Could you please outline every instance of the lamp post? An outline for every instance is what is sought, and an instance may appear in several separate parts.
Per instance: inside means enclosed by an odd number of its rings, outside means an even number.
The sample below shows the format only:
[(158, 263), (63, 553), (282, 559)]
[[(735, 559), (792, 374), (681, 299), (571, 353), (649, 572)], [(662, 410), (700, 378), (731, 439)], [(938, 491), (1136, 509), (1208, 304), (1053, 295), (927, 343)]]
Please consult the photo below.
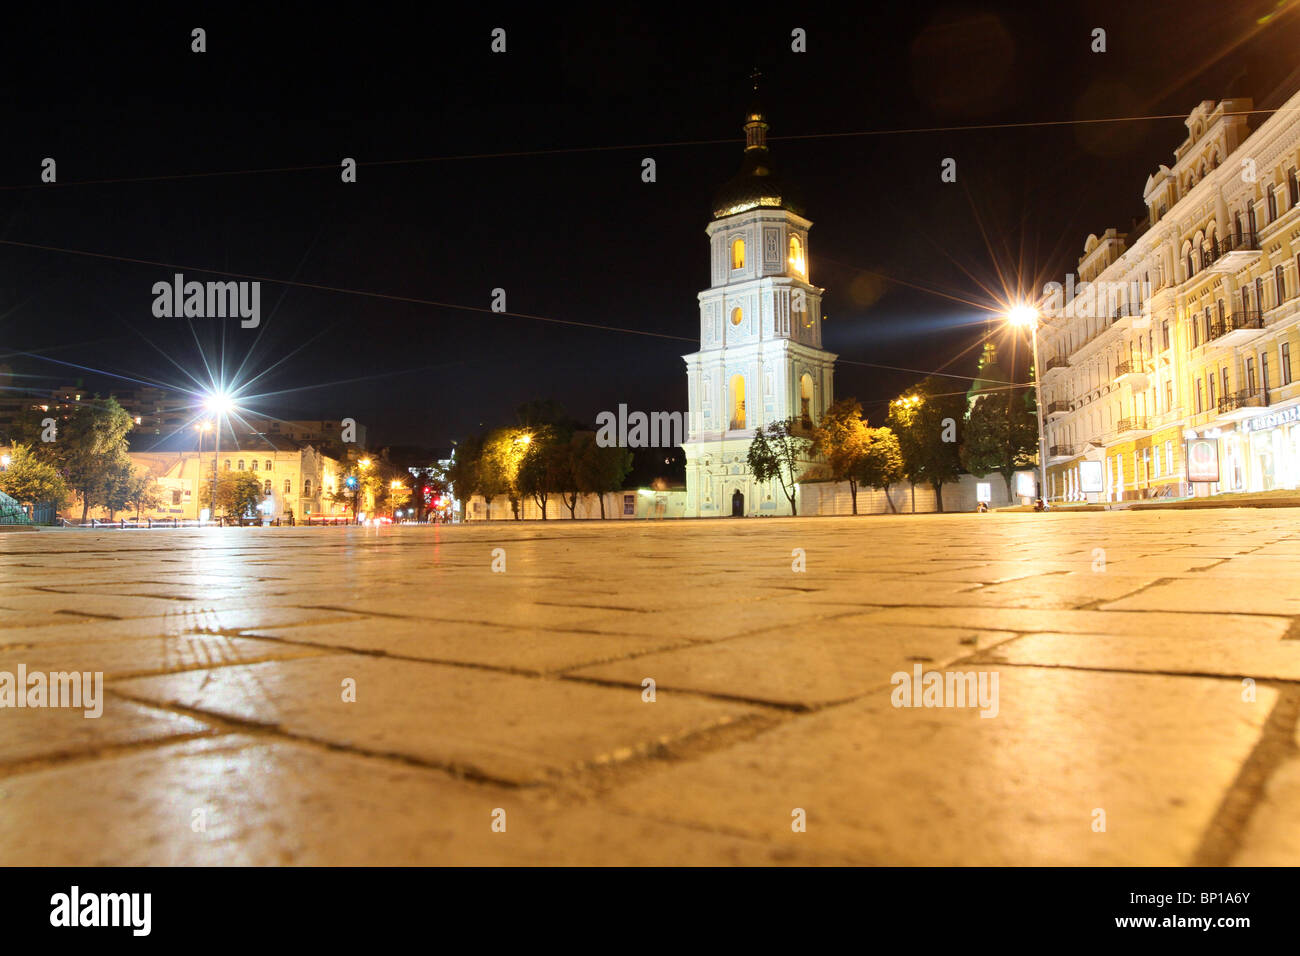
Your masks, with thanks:
[(1038, 432), (1039, 460), (1039, 477), (1040, 497), (1045, 507), (1047, 502), (1046, 451), (1041, 384), (1041, 367), (1039, 363), (1037, 332), (1040, 321), (1040, 313), (1036, 307), (1022, 304), (1012, 308), (1008, 315), (1008, 320), (1013, 326), (1030, 328), (1035, 390), (1035, 400)]
[[(198, 434), (198, 468), (199, 476), (200, 480), (202, 476), (202, 434), (212, 429), (212, 422), (208, 421), (204, 421), (194, 426)], [(213, 496), (210, 502), (210, 511), (213, 516), (215, 513), (215, 483), (213, 489)]]
[(214, 458), (210, 502), (213, 516), (215, 519), (218, 479), (218, 464), (220, 433), (223, 418), (234, 410), (234, 403), (231, 397), (223, 390), (218, 390), (209, 394), (205, 402), (205, 407), (213, 416), (214, 444)]

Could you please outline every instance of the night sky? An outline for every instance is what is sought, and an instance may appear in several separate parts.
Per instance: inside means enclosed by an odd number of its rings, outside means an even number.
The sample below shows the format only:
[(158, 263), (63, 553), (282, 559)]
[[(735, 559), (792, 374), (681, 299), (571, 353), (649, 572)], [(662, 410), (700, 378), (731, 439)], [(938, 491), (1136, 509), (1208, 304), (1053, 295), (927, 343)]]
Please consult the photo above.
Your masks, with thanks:
[[(727, 5), (735, 17), (710, 19), (680, 8), (610, 6), (608, 13), (438, 11), (420, 17), (365, 5), (275, 20), (263, 11), (66, 13), (6, 19), (0, 50), (7, 78), (0, 113), (0, 359), (41, 389), (79, 382), (104, 392), (140, 381), (193, 387), (182, 369), (205, 380), (204, 357), (255, 381), (253, 409), (285, 418), (355, 418), (369, 425), (371, 443), (444, 444), (482, 426), (512, 423), (520, 402), (553, 397), (583, 421), (608, 408), (686, 410), (684, 355), (698, 347), (697, 293), (708, 284), (707, 227), (713, 192), (739, 168), (751, 70), (758, 65), (776, 169), (800, 187), (811, 220), (811, 281), (825, 288), (825, 347), (837, 353), (836, 395), (857, 395), (876, 424), (887, 400), (920, 376), (850, 362), (973, 374), (991, 290), (1024, 274), (1033, 288), (1073, 267), (1087, 235), (1142, 217), (1141, 188), (1187, 134), (1180, 119), (911, 133), (889, 131), (1187, 113), (1200, 100), (1244, 95), (1274, 107), (1299, 83), (1300, 15), (1293, 4), (1261, 27), (1277, 2), (844, 4), (845, 12), (822, 16), (801, 6)], [(237, 320), (154, 318), (152, 284), (171, 278), (173, 263), (196, 280), (219, 279), (202, 268), (378, 295), (262, 283), (262, 328), (242, 330)], [(383, 298), (387, 296), (487, 309), (494, 287), (505, 288), (510, 312), (672, 336), (663, 338)], [(40, 184), (40, 161), (56, 158), (59, 184)], [(358, 183), (340, 183), (342, 157), (359, 161)], [(192, 27), (207, 29), (208, 53), (190, 53)], [(506, 28), (508, 53), (490, 53), (490, 31)], [(808, 30), (808, 53), (790, 52), (792, 28)], [(1090, 53), (1092, 28), (1106, 28), (1108, 53)], [(958, 183), (939, 182), (943, 158), (957, 159)], [(657, 183), (641, 182), (642, 158), (657, 160)]]

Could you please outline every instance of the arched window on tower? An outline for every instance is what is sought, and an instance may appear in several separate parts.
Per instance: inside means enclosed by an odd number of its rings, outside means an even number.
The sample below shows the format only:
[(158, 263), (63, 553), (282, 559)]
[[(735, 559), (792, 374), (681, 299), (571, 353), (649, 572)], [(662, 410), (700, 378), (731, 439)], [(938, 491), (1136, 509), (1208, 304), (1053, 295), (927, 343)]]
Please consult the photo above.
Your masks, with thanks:
[(746, 428), (745, 398), (745, 387), (743, 374), (736, 374), (731, 377), (729, 385), (731, 414), (729, 428), (733, 430), (742, 430)]
[(813, 425), (812, 413), (813, 381), (810, 374), (805, 373), (800, 378), (800, 399), (801, 421), (804, 428), (812, 429)]
[(731, 266), (732, 270), (743, 269), (745, 264), (745, 242), (743, 238), (735, 238), (731, 244)]
[(789, 245), (789, 263), (791, 270), (802, 276), (806, 276), (806, 263), (803, 251), (802, 243), (797, 235), (791, 234)]

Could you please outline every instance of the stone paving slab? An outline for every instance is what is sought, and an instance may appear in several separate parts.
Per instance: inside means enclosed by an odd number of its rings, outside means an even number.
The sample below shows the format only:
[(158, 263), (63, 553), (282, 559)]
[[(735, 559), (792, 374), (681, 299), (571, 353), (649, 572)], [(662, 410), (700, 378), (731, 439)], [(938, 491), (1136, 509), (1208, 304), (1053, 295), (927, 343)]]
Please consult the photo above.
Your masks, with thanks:
[(69, 670), (104, 673), (105, 679), (253, 663), (269, 660), (311, 656), (329, 651), (277, 641), (206, 634), (188, 634), (176, 636), (50, 643), (26, 645), (20, 643), (0, 650), (0, 671), (16, 672), (18, 664), (26, 665), (27, 672)]
[(620, 634), (554, 631), (540, 628), (513, 628), (493, 625), (408, 618), (371, 618), (358, 620), (283, 628), (252, 629), (251, 633), (301, 643), (445, 663), (476, 664), (499, 669), (538, 674), (566, 670), (586, 664), (647, 653), (686, 642), (666, 635), (658, 638)]
[(995, 663), (1170, 673), (1232, 675), (1257, 679), (1278, 679), (1300, 681), (1300, 642), (1267, 637), (1226, 636), (1122, 636), (1111, 634), (1026, 634), (981, 654), (979, 660)]
[[(4, 776), (12, 765), (31, 761), (92, 755), (108, 748), (151, 743), (171, 737), (195, 735), (209, 732), (209, 726), (192, 718), (120, 700), (105, 692), (102, 716), (88, 719), (82, 709), (7, 709), (0, 713), (0, 793), (5, 790)], [(0, 820), (13, 805), (0, 798)], [(4, 842), (0, 839), (0, 862), (2, 862)]]
[[(738, 721), (751, 711), (729, 702), (682, 698), (651, 704), (642, 701), (640, 690), (603, 688), (567, 681), (549, 681), (473, 669), (352, 654), (241, 666), (116, 682), (112, 689), (130, 698), (217, 715), (274, 728), (290, 735), (379, 754), (395, 755), (485, 778), (519, 784), (538, 782), (578, 767), (622, 760), (660, 745)], [(343, 701), (343, 681), (355, 680), (356, 702)]]
[[(589, 806), (551, 808), (520, 790), (468, 784), (422, 768), (259, 737), (226, 736), (73, 767), (58, 767), (0, 781), (0, 851), (0, 865), (421, 865), (748, 865), (842, 863), (843, 857), (714, 833), (703, 833)], [(491, 830), (496, 810), (505, 811), (505, 832)], [(118, 824), (106, 830), (97, 825), (108, 809)], [(44, 825), (52, 817), (62, 821), (58, 828)]]
[(578, 669), (569, 672), (575, 676), (639, 686), (644, 678), (653, 678), (662, 697), (678, 689), (785, 705), (809, 707), (850, 700), (889, 684), (893, 673), (911, 670), (913, 662), (922, 661), (936, 667), (973, 654), (979, 649), (1010, 638), (1006, 633), (955, 628), (949, 629), (880, 626), (851, 626), (839, 620), (799, 633), (771, 632)]
[[(1234, 681), (1020, 668), (1000, 670), (998, 716), (984, 720), (975, 709), (892, 707), (888, 688), (874, 698), (823, 711), (777, 727), (765, 735), (625, 787), (613, 796), (616, 806), (660, 819), (784, 844), (847, 853), (861, 862), (912, 865), (1188, 865), (1217, 807), (1256, 740), (1277, 693), (1261, 689), (1256, 704), (1244, 705)], [(807, 811), (807, 833), (791, 832), (791, 814), (797, 808)], [(1105, 810), (1106, 832), (1091, 829), (1096, 809)]]
[(1286, 761), (1274, 771), (1266, 784), (1261, 798), (1241, 839), (1240, 847), (1230, 860), (1235, 866), (1278, 866), (1295, 867), (1300, 859), (1300, 758), (1293, 758)]

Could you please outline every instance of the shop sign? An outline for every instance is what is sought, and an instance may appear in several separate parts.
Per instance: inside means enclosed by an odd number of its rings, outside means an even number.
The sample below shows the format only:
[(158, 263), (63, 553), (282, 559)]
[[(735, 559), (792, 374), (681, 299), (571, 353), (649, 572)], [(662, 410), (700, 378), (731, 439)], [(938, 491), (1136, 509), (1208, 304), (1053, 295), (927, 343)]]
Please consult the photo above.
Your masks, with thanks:
[(1220, 480), (1218, 441), (1213, 439), (1192, 439), (1187, 442), (1186, 454), (1187, 466), (1187, 481), (1192, 482), (1216, 482)]
[(1300, 405), (1293, 405), (1277, 412), (1258, 416), (1241, 421), (1238, 427), (1243, 432), (1259, 431), (1275, 428), (1284, 424), (1300, 421)]

